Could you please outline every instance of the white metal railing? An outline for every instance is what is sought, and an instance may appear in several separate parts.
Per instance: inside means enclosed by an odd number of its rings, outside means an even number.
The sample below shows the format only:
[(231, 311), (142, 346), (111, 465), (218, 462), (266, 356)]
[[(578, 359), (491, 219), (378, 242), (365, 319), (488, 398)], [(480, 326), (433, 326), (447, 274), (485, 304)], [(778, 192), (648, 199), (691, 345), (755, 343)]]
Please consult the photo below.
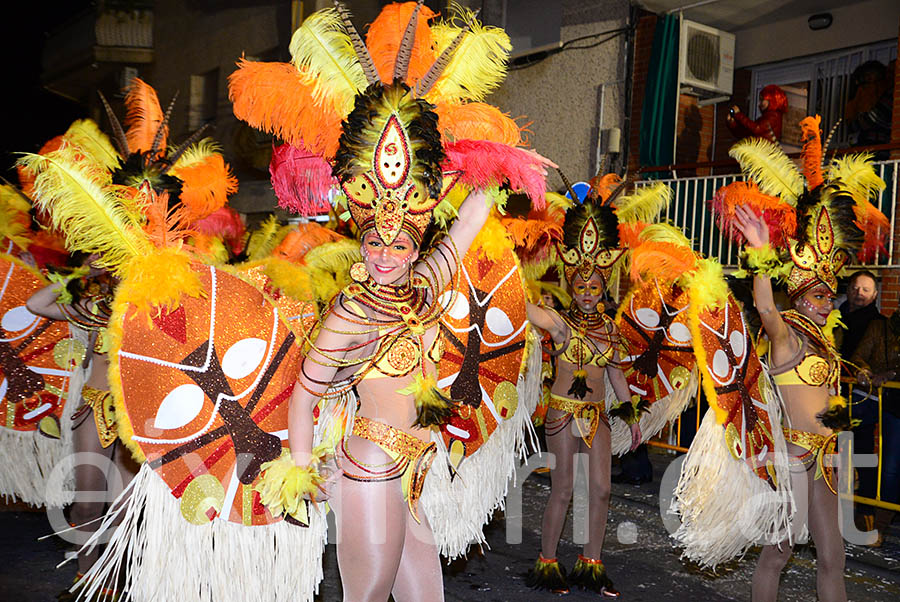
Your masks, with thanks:
[[(715, 217), (708, 203), (719, 188), (742, 178), (741, 174), (729, 174), (639, 181), (635, 186), (645, 186), (661, 182), (673, 189), (673, 199), (666, 211), (660, 218), (683, 230), (688, 237), (692, 239), (694, 249), (708, 257), (715, 258), (725, 267), (737, 267), (739, 249), (717, 226)], [(885, 241), (885, 250), (878, 253), (874, 261), (868, 265), (876, 267), (900, 267), (900, 263), (892, 263), (891, 259), (894, 255), (898, 189), (900, 182), (900, 160), (874, 161), (877, 173), (886, 183), (885, 189), (874, 203), (890, 220), (890, 229)]]

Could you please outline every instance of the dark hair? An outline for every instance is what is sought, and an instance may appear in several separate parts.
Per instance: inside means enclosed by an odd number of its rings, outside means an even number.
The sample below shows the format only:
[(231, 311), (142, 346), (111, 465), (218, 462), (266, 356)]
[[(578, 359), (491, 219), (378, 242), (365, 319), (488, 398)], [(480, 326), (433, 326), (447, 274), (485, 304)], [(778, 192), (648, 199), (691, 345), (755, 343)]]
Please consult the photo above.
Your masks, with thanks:
[(852, 284), (858, 277), (862, 276), (866, 276), (872, 279), (877, 287), (878, 281), (876, 275), (872, 272), (866, 269), (862, 269), (853, 273), (849, 279), (848, 284)]

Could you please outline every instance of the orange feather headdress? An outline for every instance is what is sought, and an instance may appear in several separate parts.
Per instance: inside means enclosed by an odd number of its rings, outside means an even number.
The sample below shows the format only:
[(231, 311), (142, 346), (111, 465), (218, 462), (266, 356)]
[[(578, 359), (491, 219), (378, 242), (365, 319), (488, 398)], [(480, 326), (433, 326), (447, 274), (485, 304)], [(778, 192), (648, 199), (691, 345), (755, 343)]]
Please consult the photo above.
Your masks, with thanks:
[(297, 150), (277, 153), (280, 161), (287, 157), (302, 158), (303, 172), (272, 180), (281, 206), (307, 216), (319, 208), (325, 192), (337, 184), (342, 188), (351, 215), (361, 233), (374, 229), (387, 243), (403, 230), (419, 243), (435, 209), (454, 185), (469, 188), (496, 186), (504, 183), (527, 194), (539, 207), (544, 204), (543, 158), (519, 146), (523, 143), (522, 129), (507, 115), (480, 101), (505, 77), (507, 56), (512, 44), (501, 29), (482, 26), (472, 13), (460, 8), (452, 18), (437, 22), (436, 15), (419, 1), (386, 5), (369, 28), (364, 42), (355, 29), (343, 4), (311, 14), (294, 34), (290, 43), (291, 63), (256, 63), (241, 60), (228, 85), (236, 117), (282, 138)]

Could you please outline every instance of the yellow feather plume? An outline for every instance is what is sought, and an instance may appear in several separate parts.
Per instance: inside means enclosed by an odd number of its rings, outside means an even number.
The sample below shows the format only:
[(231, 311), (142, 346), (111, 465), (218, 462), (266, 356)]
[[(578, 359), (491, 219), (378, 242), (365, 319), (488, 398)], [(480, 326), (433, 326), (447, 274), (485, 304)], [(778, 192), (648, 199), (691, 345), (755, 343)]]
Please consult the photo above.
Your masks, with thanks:
[(673, 196), (672, 190), (665, 183), (657, 183), (652, 185), (638, 188), (630, 195), (620, 198), (614, 202), (616, 215), (620, 222), (651, 222), (667, 207)]
[[(184, 151), (170, 171), (172, 175), (177, 176), (178, 170), (198, 164), (204, 161), (209, 157), (216, 154), (221, 154), (221, 147), (216, 141), (208, 137), (201, 140)], [(170, 147), (170, 154), (176, 150)]]
[(101, 254), (100, 263), (120, 275), (125, 264), (135, 257), (147, 255), (153, 248), (135, 218), (135, 214), (122, 199), (119, 187), (102, 187), (102, 178), (90, 170), (90, 164), (76, 159), (77, 149), (67, 144), (58, 150), (46, 155), (26, 154), (19, 162), (36, 174), (33, 196), (36, 205), (50, 214), (52, 226), (64, 233), (67, 249)]
[(276, 215), (272, 213), (255, 231), (251, 233), (247, 245), (247, 253), (250, 261), (254, 261), (262, 259), (270, 254), (277, 244), (276, 238), (281, 227)]
[(11, 185), (1, 185), (0, 190), (0, 235), (10, 240), (20, 248), (25, 249), (29, 243), (28, 236), (30, 218), (29, 213), (31, 205), (21, 193)]
[(470, 30), (465, 35), (449, 63), (426, 98), (432, 102), (460, 102), (466, 100), (480, 101), (503, 82), (507, 72), (507, 59), (512, 46), (508, 35), (500, 28), (480, 25), (472, 11), (456, 6), (457, 16), (451, 21), (438, 23), (432, 26), (432, 32), (438, 53), (447, 48), (460, 33), (464, 24), (469, 24)]
[(304, 75), (308, 84), (312, 87), (313, 95), (317, 102), (328, 102), (344, 116), (353, 108), (354, 96), (367, 87), (366, 78), (338, 12), (330, 8), (315, 12), (306, 19), (293, 35), (289, 48), (294, 66)]
[(555, 211), (560, 211), (564, 213), (566, 211), (574, 205), (574, 200), (561, 194), (551, 191), (547, 191), (545, 194), (548, 208), (548, 212)]
[(692, 242), (687, 238), (682, 230), (668, 224), (650, 224), (643, 228), (638, 236), (642, 242), (656, 242), (669, 243), (690, 248)]
[(697, 269), (684, 275), (683, 281), (684, 287), (694, 291), (691, 295), (692, 303), (699, 303), (702, 309), (723, 306), (727, 300), (730, 290), (725, 279), (722, 266), (716, 261), (712, 259), (700, 259), (697, 263)]
[(304, 260), (307, 265), (311, 288), (316, 299), (321, 302), (328, 302), (345, 287), (350, 283), (349, 270), (353, 264), (362, 260), (359, 241), (348, 239), (321, 245), (313, 249), (306, 254)]
[(441, 202), (435, 207), (433, 219), (438, 227), (444, 230), (448, 228), (450, 224), (458, 215), (457, 211), (461, 204), (469, 194), (470, 189), (458, 182), (447, 194)]
[(64, 140), (78, 147), (93, 161), (112, 171), (119, 167), (121, 158), (109, 139), (100, 129), (94, 121), (87, 119), (74, 121), (64, 135)]
[(503, 256), (505, 252), (513, 250), (514, 246), (505, 228), (495, 215), (490, 215), (482, 228), (479, 232), (472, 244), (477, 253), (482, 254), (492, 261), (499, 261)]
[(197, 273), (192, 268), (192, 258), (177, 247), (159, 249), (153, 248), (146, 254), (134, 257), (122, 267), (122, 279), (116, 291), (116, 298), (124, 301), (135, 307), (138, 314), (146, 316), (148, 321), (161, 307), (165, 307), (170, 311), (176, 309), (184, 296), (199, 297), (206, 294)]
[(804, 184), (802, 176), (796, 166), (786, 154), (781, 150), (779, 146), (767, 140), (755, 138), (748, 138), (737, 143), (729, 150), (729, 155), (738, 161), (746, 177), (756, 182), (763, 193), (778, 196), (793, 206), (804, 189)]
[(826, 181), (832, 181), (839, 180), (859, 204), (878, 196), (886, 187), (884, 180), (878, 176), (871, 162), (873, 158), (872, 153), (859, 153), (845, 156), (834, 160), (826, 170)]

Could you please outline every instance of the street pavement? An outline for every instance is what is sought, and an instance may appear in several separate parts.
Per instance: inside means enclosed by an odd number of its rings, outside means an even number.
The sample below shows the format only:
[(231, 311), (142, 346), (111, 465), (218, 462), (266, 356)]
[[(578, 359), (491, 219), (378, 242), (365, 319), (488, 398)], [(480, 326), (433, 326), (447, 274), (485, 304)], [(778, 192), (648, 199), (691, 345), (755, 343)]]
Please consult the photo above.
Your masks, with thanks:
[[(622, 593), (622, 599), (631, 602), (716, 602), (749, 600), (749, 586), (758, 551), (752, 549), (743, 559), (719, 567), (714, 575), (683, 562), (672, 545), (659, 514), (659, 477), (674, 456), (664, 453), (651, 453), (657, 479), (641, 486), (613, 484), (604, 560), (609, 574)], [(575, 591), (565, 596), (532, 591), (524, 585), (524, 575), (539, 553), (540, 519), (549, 490), (548, 476), (534, 473), (522, 484), (522, 543), (508, 544), (505, 514), (499, 511), (486, 529), (488, 549), (473, 548), (467, 557), (445, 566), (444, 576), (446, 601), (493, 601), (598, 600), (597, 595)], [(76, 570), (73, 561), (56, 570), (68, 546), (58, 537), (38, 542), (37, 538), (51, 531), (44, 513), (23, 510), (23, 506), (9, 505), (0, 509), (0, 601), (31, 602), (53, 602), (57, 593), (71, 583)], [(895, 524), (881, 549), (847, 545), (847, 587), (850, 601), (900, 601), (900, 524)], [(805, 602), (815, 600), (815, 553), (812, 546), (800, 546), (782, 576), (780, 602)], [(341, 601), (341, 592), (333, 545), (326, 547), (326, 574), (317, 599), (323, 602)], [(572, 522), (569, 518), (557, 555), (565, 567), (570, 569), (581, 548), (573, 542)], [(153, 601), (158, 602), (192, 602), (188, 598), (178, 601)]]

